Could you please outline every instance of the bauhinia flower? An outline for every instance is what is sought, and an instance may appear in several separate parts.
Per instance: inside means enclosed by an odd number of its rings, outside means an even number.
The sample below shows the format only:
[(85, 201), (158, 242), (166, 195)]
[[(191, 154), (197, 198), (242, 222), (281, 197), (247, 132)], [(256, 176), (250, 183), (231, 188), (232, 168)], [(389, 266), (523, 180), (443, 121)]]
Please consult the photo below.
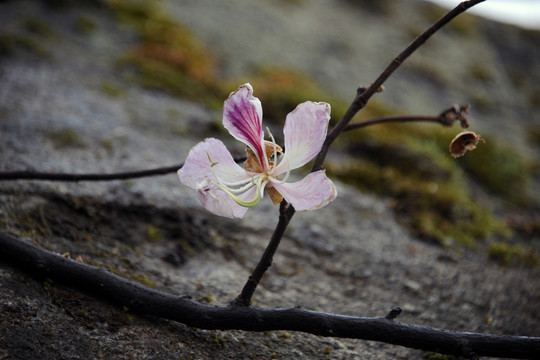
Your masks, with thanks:
[(284, 199), (298, 211), (303, 211), (321, 208), (333, 200), (337, 194), (336, 189), (331, 180), (326, 177), (324, 170), (313, 172), (296, 182), (288, 182), (290, 171), (299, 168), (311, 160), (319, 153), (326, 136), (330, 114), (330, 105), (326, 103), (304, 102), (287, 115), (284, 128), (284, 139), (285, 151), (277, 145), (270, 131), (266, 128), (270, 141), (265, 140), (262, 125), (262, 108), (260, 100), (253, 96), (253, 90), (250, 84), (241, 85), (224, 103), (223, 116), (223, 124), (233, 137), (247, 145), (246, 150), (247, 157), (243, 168), (236, 163), (230, 153), (221, 141), (213, 138), (207, 138), (191, 149), (183, 166), (178, 172), (179, 179), (184, 184), (196, 190), (203, 206), (214, 214), (232, 218), (242, 218), (248, 208), (257, 204), (264, 197), (265, 189), (274, 204), (278, 204)]

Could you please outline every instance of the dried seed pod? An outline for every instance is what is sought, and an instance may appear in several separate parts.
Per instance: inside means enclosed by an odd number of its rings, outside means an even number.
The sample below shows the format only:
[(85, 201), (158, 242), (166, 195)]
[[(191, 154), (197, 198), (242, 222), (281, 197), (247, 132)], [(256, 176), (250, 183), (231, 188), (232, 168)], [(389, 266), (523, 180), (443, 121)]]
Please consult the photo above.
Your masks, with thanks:
[(452, 157), (457, 158), (463, 156), (467, 150), (474, 150), (479, 141), (485, 143), (485, 139), (481, 139), (480, 135), (478, 135), (471, 131), (462, 132), (457, 135), (451, 142), (449, 148), (450, 153)]

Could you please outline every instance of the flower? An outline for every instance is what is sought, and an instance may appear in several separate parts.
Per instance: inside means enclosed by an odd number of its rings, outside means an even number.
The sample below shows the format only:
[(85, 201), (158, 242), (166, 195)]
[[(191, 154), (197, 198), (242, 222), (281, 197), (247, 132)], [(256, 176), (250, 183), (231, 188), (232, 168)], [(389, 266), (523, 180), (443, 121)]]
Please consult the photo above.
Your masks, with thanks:
[(449, 146), (449, 150), (452, 157), (457, 158), (463, 156), (467, 150), (471, 151), (475, 149), (477, 144), (480, 142), (485, 143), (485, 140), (475, 133), (471, 131), (463, 131), (456, 136), (451, 142)]
[(253, 90), (250, 84), (243, 84), (224, 101), (223, 124), (233, 137), (247, 145), (246, 150), (247, 157), (243, 168), (236, 163), (230, 153), (221, 141), (213, 138), (207, 138), (191, 149), (183, 166), (178, 172), (179, 179), (184, 184), (196, 190), (203, 206), (214, 214), (232, 218), (242, 218), (249, 207), (256, 205), (267, 191), (274, 204), (278, 204), (283, 198), (299, 212), (323, 207), (333, 200), (337, 194), (336, 189), (331, 180), (326, 177), (324, 170), (313, 172), (296, 182), (287, 182), (290, 171), (303, 166), (319, 153), (326, 136), (330, 114), (330, 105), (326, 103), (306, 102), (298, 105), (286, 118), (284, 129), (285, 152), (276, 144), (273, 136), (267, 128), (270, 141), (265, 141), (262, 126), (262, 108), (260, 100), (253, 96)]

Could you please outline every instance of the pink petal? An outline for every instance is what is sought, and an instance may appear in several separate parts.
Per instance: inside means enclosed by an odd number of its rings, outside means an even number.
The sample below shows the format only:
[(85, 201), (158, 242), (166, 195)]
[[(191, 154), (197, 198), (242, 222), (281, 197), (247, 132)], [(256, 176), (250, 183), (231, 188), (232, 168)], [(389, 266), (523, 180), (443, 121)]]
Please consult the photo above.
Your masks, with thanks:
[(215, 182), (216, 180), (211, 170), (209, 156), (212, 162), (217, 162), (218, 164), (214, 166), (214, 170), (219, 177), (226, 181), (237, 181), (251, 177), (243, 168), (236, 164), (232, 156), (223, 143), (219, 140), (212, 138), (208, 138), (201, 142), (191, 149), (183, 166), (178, 172), (179, 179), (184, 184), (196, 190), (198, 184), (202, 182), (207, 178)]
[(240, 86), (238, 90), (230, 94), (229, 98), (224, 102), (223, 117), (223, 124), (233, 137), (249, 146), (258, 157), (260, 162), (265, 157), (262, 146), (262, 142), (264, 135), (262, 128), (262, 106), (260, 100), (253, 96), (253, 89), (249, 83)]
[(331, 180), (326, 177), (324, 169), (310, 174), (301, 180), (293, 183), (272, 184), (285, 199), (288, 202), (293, 205), (297, 211), (303, 211), (317, 209), (323, 207), (333, 200), (337, 195), (337, 191)]
[[(232, 218), (241, 218), (248, 209), (239, 205), (211, 182), (216, 180), (211, 170), (209, 156), (212, 161), (217, 163), (214, 167), (215, 172), (223, 181), (236, 181), (251, 178), (250, 174), (234, 162), (232, 156), (223, 143), (217, 139), (209, 138), (198, 144), (192, 148), (183, 166), (178, 172), (178, 177), (182, 183), (192, 188), (197, 190), (200, 200), (204, 207), (215, 214)], [(244, 194), (240, 198), (244, 196), (248, 199), (254, 195), (254, 191), (249, 191)]]
[[(202, 205), (209, 211), (217, 215), (230, 218), (242, 218), (248, 209), (247, 207), (240, 206), (229, 196), (219, 189), (214, 185), (210, 183), (203, 183), (197, 190), (199, 199)], [(252, 198), (257, 190), (254, 186), (254, 188), (241, 195), (240, 198)]]
[(330, 105), (326, 103), (305, 102), (298, 105), (295, 110), (288, 114), (286, 120), (284, 128), (285, 158), (283, 162), (275, 169), (274, 174), (278, 174), (303, 166), (317, 155), (320, 151), (326, 136), (330, 115)]

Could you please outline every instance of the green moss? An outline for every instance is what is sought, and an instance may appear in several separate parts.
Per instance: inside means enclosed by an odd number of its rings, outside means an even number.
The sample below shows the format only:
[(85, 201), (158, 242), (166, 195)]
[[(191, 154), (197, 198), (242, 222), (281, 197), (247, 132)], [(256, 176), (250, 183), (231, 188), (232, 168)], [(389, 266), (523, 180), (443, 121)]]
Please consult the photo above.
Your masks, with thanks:
[[(475, 16), (465, 13), (461, 14), (446, 25), (445, 29), (449, 29), (453, 31), (457, 34), (463, 36), (469, 36), (477, 34), (478, 22)], [(423, 16), (431, 23), (436, 21), (443, 16), (449, 11), (434, 4), (429, 3), (425, 3), (421, 6), (420, 10)]]
[(105, 148), (108, 152), (111, 152), (114, 148), (114, 140), (110, 138), (102, 138), (98, 140), (99, 144)]
[(332, 122), (338, 121), (346, 111), (348, 104), (329, 93), (322, 90), (311, 78), (299, 71), (269, 66), (263, 66), (258, 69), (248, 77), (240, 79), (236, 79), (226, 86), (227, 89), (235, 89), (241, 83), (249, 82), (253, 87), (257, 97), (260, 98), (263, 105), (265, 120), (274, 121), (282, 123), (288, 113), (295, 109), (298, 104), (305, 101), (323, 101), (331, 104), (332, 108)]
[(154, 288), (155, 287), (155, 283), (147, 278), (146, 276), (139, 274), (132, 274), (129, 278), (139, 283), (148, 287)]
[(149, 0), (132, 1), (122, 0), (107, 0), (105, 2), (120, 21), (130, 26), (139, 36), (140, 40), (139, 45), (134, 48), (122, 59), (121, 64), (132, 66), (136, 69), (135, 81), (146, 87), (161, 89), (173, 95), (201, 101), (207, 104), (214, 104), (218, 95), (222, 92), (215, 74), (215, 60), (211, 52), (207, 49), (186, 29), (174, 20), (164, 11), (160, 2)]
[(146, 241), (155, 242), (161, 241), (163, 239), (163, 235), (160, 229), (152, 225), (147, 225), (145, 229), (145, 239)]
[(24, 27), (29, 31), (35, 34), (45, 37), (50, 37), (54, 35), (53, 31), (48, 24), (36, 18), (27, 18), (24, 23)]
[(492, 138), (487, 138), (486, 143), (478, 146), (476, 150), (461, 158), (457, 159), (457, 163), (485, 187), (490, 191), (503, 196), (510, 201), (523, 203), (527, 200), (526, 185), (531, 175), (531, 168), (527, 161), (515, 150), (507, 146)]
[(423, 358), (427, 360), (458, 360), (463, 358), (453, 356), (453, 355), (442, 354), (434, 352), (424, 352), (423, 354)]
[(513, 245), (503, 242), (492, 242), (488, 248), (488, 258), (499, 263), (503, 266), (524, 266), (534, 268), (540, 264), (540, 256), (537, 251), (517, 244)]
[(83, 15), (79, 15), (75, 20), (73, 24), (73, 28), (77, 31), (84, 34), (90, 34), (94, 32), (96, 30), (97, 26), (96, 22), (91, 18)]
[(476, 80), (483, 82), (487, 82), (492, 81), (494, 77), (492, 72), (490, 68), (485, 64), (480, 64), (475, 62), (469, 66), (469, 72), (471, 77)]
[(0, 34), (0, 57), (8, 57), (16, 55), (18, 51), (22, 51), (28, 54), (34, 55), (40, 59), (47, 59), (51, 57), (51, 53), (48, 51), (34, 40), (28, 37), (14, 35), (8, 34)]
[(62, 130), (57, 130), (49, 132), (48, 136), (53, 143), (55, 148), (59, 149), (71, 147), (77, 147), (81, 148), (86, 146), (85, 142), (82, 139), (73, 129), (60, 129)]
[(110, 83), (104, 82), (100, 85), (100, 90), (105, 94), (111, 97), (120, 97), (124, 95), (125, 93), (122, 89)]
[[(438, 131), (432, 126), (383, 125), (364, 129), (352, 134), (346, 134), (344, 148), (355, 155), (354, 159), (337, 163), (328, 163), (326, 167), (330, 176), (335, 176), (362, 189), (393, 198), (394, 208), (402, 222), (417, 236), (434, 241), (444, 246), (460, 245), (474, 246), (478, 240), (488, 238), (495, 235), (506, 236), (510, 234), (506, 226), (473, 200), (467, 186), (465, 173), (448, 153), (448, 135)], [(439, 144), (442, 138), (445, 145)]]

